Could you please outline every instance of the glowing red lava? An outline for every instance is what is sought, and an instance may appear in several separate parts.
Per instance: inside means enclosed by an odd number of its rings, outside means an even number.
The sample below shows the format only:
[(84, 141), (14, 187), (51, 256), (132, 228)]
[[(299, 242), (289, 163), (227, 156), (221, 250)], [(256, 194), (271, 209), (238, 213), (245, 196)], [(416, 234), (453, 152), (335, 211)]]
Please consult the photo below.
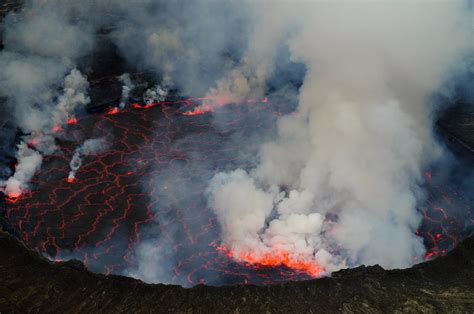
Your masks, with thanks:
[(67, 124), (70, 125), (78, 124), (77, 123), (78, 121), (76, 117), (73, 116), (71, 117), (67, 120)]
[(7, 194), (6, 200), (10, 203), (16, 203), (20, 198), (21, 194), (20, 192), (12, 191)]
[[(193, 111), (188, 111), (183, 113), (183, 115), (190, 116), (200, 115), (211, 112), (217, 107), (221, 107), (227, 104), (232, 103), (232, 99), (229, 97), (207, 97), (203, 98), (199, 98), (196, 100), (206, 101), (211, 100), (213, 105), (204, 103), (200, 106), (196, 107)], [(252, 100), (247, 100), (247, 104), (251, 104), (259, 102), (256, 100), (251, 99)], [(268, 103), (268, 97), (264, 98), (259, 101), (262, 103)]]
[(212, 111), (212, 107), (209, 105), (204, 105), (192, 111), (184, 112), (183, 115), (188, 116), (192, 116), (204, 114)]
[(108, 115), (113, 115), (119, 113), (120, 111), (118, 107), (114, 107), (110, 109), (107, 112)]
[(276, 251), (268, 253), (248, 252), (243, 252), (237, 253), (233, 252), (224, 246), (216, 246), (216, 250), (224, 253), (228, 256), (240, 261), (247, 263), (247, 268), (251, 265), (258, 265), (266, 267), (273, 267), (284, 266), (294, 270), (303, 272), (314, 278), (320, 276), (325, 272), (323, 268), (318, 265), (315, 261), (309, 261), (304, 258), (298, 258), (289, 252), (283, 251)]
[(137, 103), (131, 105), (132, 108), (137, 109), (148, 109), (156, 106), (162, 103), (156, 103), (152, 102), (154, 103), (147, 103), (143, 105), (141, 105)]

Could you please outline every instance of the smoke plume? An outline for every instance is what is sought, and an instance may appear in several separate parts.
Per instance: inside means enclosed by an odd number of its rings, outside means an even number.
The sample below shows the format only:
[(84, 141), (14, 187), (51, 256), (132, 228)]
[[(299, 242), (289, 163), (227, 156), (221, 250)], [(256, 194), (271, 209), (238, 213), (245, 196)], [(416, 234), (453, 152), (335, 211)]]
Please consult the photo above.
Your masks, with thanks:
[[(308, 70), (299, 94), (299, 105), (295, 114), (282, 117), (278, 125), (278, 138), (261, 146), (259, 166), (249, 170), (240, 169), (215, 175), (208, 188), (209, 204), (217, 214), (222, 228), (224, 244), (232, 250), (237, 259), (259, 261), (287, 256), (296, 261), (312, 262), (328, 272), (350, 265), (377, 263), (389, 268), (409, 266), (424, 253), (422, 241), (414, 234), (421, 218), (415, 207), (423, 200), (421, 171), (440, 156), (441, 150), (433, 139), (430, 109), (427, 98), (442, 82), (451, 67), (457, 65), (472, 47), (470, 23), (471, 13), (466, 13), (461, 2), (439, 3), (427, 7), (423, 3), (402, 2), (384, 3), (298, 3), (298, 14), (279, 3), (268, 7), (266, 14), (283, 19), (285, 26), (297, 28), (287, 41), (293, 59), (303, 62)], [(210, 94), (236, 94), (237, 98), (262, 89), (260, 84), (250, 84), (250, 89), (232, 88), (239, 85), (235, 73), (236, 69), (222, 80)], [(253, 65), (250, 77), (257, 77), (261, 70)], [(267, 62), (275, 57), (271, 53), (265, 55)]]
[(165, 100), (167, 95), (168, 95), (168, 92), (167, 88), (158, 85), (154, 87), (146, 90), (143, 96), (143, 100), (145, 104), (150, 104), (157, 103), (161, 102)]
[(107, 143), (106, 143), (105, 139), (102, 138), (98, 139), (89, 139), (84, 142), (81, 146), (77, 147), (70, 162), (70, 167), (71, 169), (68, 176), (67, 180), (72, 183), (76, 178), (76, 174), (82, 164), (83, 157), (88, 156), (94, 155), (104, 151), (107, 147)]
[(119, 77), (119, 79), (123, 84), (122, 89), (122, 93), (120, 102), (119, 107), (121, 109), (125, 108), (126, 102), (128, 101), (131, 90), (134, 88), (134, 85), (130, 78), (130, 75), (127, 73), (125, 73)]
[[(11, 119), (24, 132), (23, 141), (17, 154), (18, 164), (12, 177), (6, 180), (7, 185), (4, 189), (7, 193), (13, 189), (17, 194), (26, 189), (28, 182), (41, 165), (41, 154), (47, 155), (56, 151), (55, 136), (78, 107), (87, 105), (90, 101), (87, 95), (88, 81), (75, 66), (78, 60), (90, 51), (94, 45), (90, 27), (72, 20), (68, 10), (60, 11), (65, 8), (50, 2), (31, 2), (20, 13), (8, 15), (4, 22), (5, 31), (3, 35), (4, 48), (0, 53), (0, 66), (2, 70), (0, 74), (0, 92), (6, 99), (6, 106), (12, 115)], [(63, 92), (58, 92), (62, 84)]]
[(26, 184), (30, 180), (41, 165), (42, 161), (42, 156), (36, 151), (30, 148), (23, 141), (18, 145), (17, 158), (18, 162), (16, 165), (14, 175), (9, 178), (4, 182), (0, 182), (0, 186), (2, 187), (2, 191), (9, 197), (14, 199), (20, 196), (27, 187)]
[(86, 105), (90, 103), (90, 99), (87, 94), (87, 91), (89, 87), (89, 84), (86, 77), (83, 76), (81, 72), (74, 68), (64, 79), (64, 89), (63, 94), (59, 97), (58, 102), (55, 109), (54, 116), (54, 123), (57, 125), (61, 125), (66, 123), (67, 121), (76, 110), (76, 109), (80, 107), (84, 110)]

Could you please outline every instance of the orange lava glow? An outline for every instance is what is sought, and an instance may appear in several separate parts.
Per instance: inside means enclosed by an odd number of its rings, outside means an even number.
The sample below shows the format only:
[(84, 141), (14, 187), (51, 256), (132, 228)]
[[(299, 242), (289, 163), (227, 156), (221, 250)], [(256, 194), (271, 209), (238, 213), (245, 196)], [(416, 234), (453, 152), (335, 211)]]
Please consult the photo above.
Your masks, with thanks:
[(107, 112), (108, 115), (112, 115), (116, 114), (120, 112), (119, 108), (115, 107), (111, 109)]
[(280, 251), (262, 254), (256, 254), (249, 252), (245, 252), (235, 253), (223, 246), (216, 246), (216, 250), (224, 252), (227, 256), (232, 257), (238, 261), (242, 261), (249, 265), (258, 265), (268, 267), (285, 266), (294, 270), (304, 272), (313, 277), (319, 277), (325, 270), (314, 261), (296, 258), (293, 255), (286, 251)]
[(430, 259), (434, 256), (435, 256), (434, 252), (427, 252), (424, 257), (425, 262), (426, 261)]
[(188, 116), (192, 116), (204, 114), (212, 111), (212, 107), (209, 105), (204, 105), (202, 106), (201, 106), (192, 111), (184, 112), (183, 115)]
[(6, 200), (11, 203), (13, 203), (17, 202), (21, 195), (21, 193), (19, 192), (9, 192), (7, 195), (7, 196)]
[(146, 103), (145, 105), (135, 104), (131, 104), (132, 108), (137, 109), (147, 109), (158, 105), (158, 103)]
[(70, 125), (77, 124), (78, 121), (77, 118), (76, 118), (74, 116), (70, 117), (67, 121), (67, 124)]
[[(198, 98), (195, 100), (200, 100), (204, 101), (207, 100), (211, 100), (213, 104), (213, 105), (208, 104), (204, 104), (196, 108), (192, 111), (190, 111), (182, 113), (183, 115), (188, 116), (193, 116), (200, 115), (214, 111), (215, 108), (224, 106), (224, 105), (232, 103), (232, 98), (228, 97), (206, 97), (202, 98)], [(259, 101), (262, 103), (268, 103), (268, 97), (266, 97), (262, 99)], [(247, 103), (252, 104), (257, 103), (257, 101), (255, 100), (249, 99), (251, 100), (247, 100)]]
[(75, 183), (76, 179), (75, 177), (68, 177), (67, 180), (67, 182), (73, 184), (71, 183)]
[(52, 129), (52, 131), (56, 133), (61, 131), (62, 129), (60, 125), (55, 125)]

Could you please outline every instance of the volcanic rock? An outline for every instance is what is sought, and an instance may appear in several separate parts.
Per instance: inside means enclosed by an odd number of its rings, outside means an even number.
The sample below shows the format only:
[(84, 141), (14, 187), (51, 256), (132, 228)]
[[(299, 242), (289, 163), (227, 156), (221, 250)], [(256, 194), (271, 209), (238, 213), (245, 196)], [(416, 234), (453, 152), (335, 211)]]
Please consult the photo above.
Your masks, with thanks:
[(402, 312), (440, 312), (465, 313), (474, 311), (474, 236), (467, 238), (445, 256), (402, 270), (385, 270), (378, 265), (344, 270), (335, 273), (330, 277), (314, 280), (258, 287), (247, 285), (216, 287), (201, 285), (188, 289), (173, 285), (147, 284), (135, 279), (114, 275), (91, 274), (80, 261), (59, 262), (53, 263), (27, 248), (24, 244), (6, 232), (0, 231), (0, 312), (72, 312), (76, 313), (115, 312), (143, 313), (148, 312), (164, 312), (199, 313), (203, 312), (234, 313), (263, 312), (269, 313), (284, 312), (354, 312), (363, 313)]

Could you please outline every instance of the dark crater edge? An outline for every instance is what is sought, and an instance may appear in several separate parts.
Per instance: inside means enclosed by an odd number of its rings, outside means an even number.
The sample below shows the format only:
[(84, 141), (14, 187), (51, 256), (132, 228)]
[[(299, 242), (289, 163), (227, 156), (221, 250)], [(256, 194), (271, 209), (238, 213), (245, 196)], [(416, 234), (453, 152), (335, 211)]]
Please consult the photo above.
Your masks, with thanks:
[(114, 275), (91, 274), (80, 261), (52, 263), (28, 248), (20, 241), (6, 232), (0, 230), (0, 313), (41, 312), (61, 312), (84, 313), (107, 312), (171, 312), (202, 313), (217, 312), (221, 313), (276, 312), (391, 312), (395, 311), (426, 312), (472, 312), (474, 308), (474, 234), (467, 238), (445, 256), (401, 270), (385, 270), (378, 265), (337, 271), (330, 277), (313, 280), (260, 287), (247, 285), (215, 287), (201, 285), (188, 289), (173, 285), (147, 284), (135, 279)]

